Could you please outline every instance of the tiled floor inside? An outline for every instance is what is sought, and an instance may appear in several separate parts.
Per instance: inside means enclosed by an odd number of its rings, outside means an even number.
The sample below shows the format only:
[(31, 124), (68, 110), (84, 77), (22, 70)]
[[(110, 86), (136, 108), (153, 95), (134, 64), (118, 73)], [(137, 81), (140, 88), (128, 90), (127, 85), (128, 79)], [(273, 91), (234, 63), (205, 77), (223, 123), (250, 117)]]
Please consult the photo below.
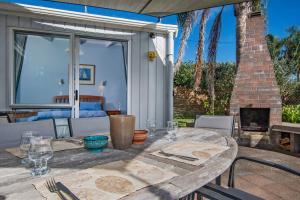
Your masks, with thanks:
[[(235, 176), (236, 174), (235, 185), (236, 187), (243, 190), (256, 195), (265, 199), (274, 200), (280, 199), (293, 200), (300, 200), (300, 177), (295, 176), (277, 169), (272, 168), (258, 164), (254, 164), (247, 161), (237, 161)], [(249, 156), (271, 161), (289, 166), (295, 169), (300, 170), (300, 158), (295, 157), (275, 152), (251, 148), (245, 147), (239, 147), (239, 156)], [(228, 174), (228, 170), (222, 177), (222, 184), (227, 186)]]

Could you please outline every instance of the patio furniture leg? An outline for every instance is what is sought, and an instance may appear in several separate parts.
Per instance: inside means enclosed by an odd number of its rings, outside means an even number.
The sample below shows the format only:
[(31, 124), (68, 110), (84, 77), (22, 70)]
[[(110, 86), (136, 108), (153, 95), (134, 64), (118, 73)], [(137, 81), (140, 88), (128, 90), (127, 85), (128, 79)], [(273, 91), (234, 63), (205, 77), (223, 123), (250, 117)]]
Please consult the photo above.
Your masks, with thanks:
[(194, 200), (195, 198), (195, 194), (193, 193), (190, 194), (184, 197), (180, 198), (180, 200)]
[(221, 185), (221, 175), (217, 177), (215, 181), (216, 181), (216, 185), (222, 186)]

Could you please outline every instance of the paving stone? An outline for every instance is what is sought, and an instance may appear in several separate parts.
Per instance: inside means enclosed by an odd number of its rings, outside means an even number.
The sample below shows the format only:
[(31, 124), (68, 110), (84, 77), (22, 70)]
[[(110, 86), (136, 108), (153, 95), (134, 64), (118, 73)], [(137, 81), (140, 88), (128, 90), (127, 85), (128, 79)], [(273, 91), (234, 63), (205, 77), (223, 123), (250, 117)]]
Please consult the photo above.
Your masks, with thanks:
[[(265, 166), (258, 164), (252, 163), (245, 161), (240, 161), (236, 164), (235, 179), (235, 184), (236, 188), (237, 188), (255, 195), (268, 200), (300, 200), (300, 178), (296, 176), (283, 171)], [(253, 148), (239, 147), (239, 156), (249, 156), (261, 159), (268, 160), (278, 163), (283, 164), (296, 169), (300, 170), (300, 158), (295, 157), (275, 152), (262, 150)], [(222, 176), (222, 185), (227, 186), (229, 171), (228, 169)]]
[[(300, 198), (300, 193), (297, 191), (286, 186), (286, 185), (278, 183), (271, 183), (273, 184), (266, 185), (264, 188), (265, 190), (273, 193), (273, 192), (277, 194), (279, 196), (284, 199), (293, 200), (299, 200)], [(295, 185), (295, 187), (299, 187), (299, 185)]]
[(245, 179), (255, 185), (260, 187), (264, 186), (268, 184), (274, 183), (273, 181), (261, 175), (253, 174), (248, 175), (242, 176), (243, 179)]
[(271, 193), (270, 192), (263, 189), (264, 188), (256, 184), (249, 181), (243, 177), (238, 176), (235, 183), (235, 187), (244, 191), (255, 195), (262, 198), (266, 199), (275, 200), (280, 199), (280, 197), (275, 194)]

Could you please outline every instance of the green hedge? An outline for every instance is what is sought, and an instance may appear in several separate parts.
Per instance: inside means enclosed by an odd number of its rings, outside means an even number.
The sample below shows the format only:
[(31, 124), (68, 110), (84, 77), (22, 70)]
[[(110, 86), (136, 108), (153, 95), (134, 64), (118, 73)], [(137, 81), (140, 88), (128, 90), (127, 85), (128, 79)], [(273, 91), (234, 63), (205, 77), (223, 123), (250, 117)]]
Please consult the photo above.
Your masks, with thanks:
[(285, 122), (296, 123), (300, 123), (300, 105), (285, 105), (287, 106), (283, 106), (282, 119)]

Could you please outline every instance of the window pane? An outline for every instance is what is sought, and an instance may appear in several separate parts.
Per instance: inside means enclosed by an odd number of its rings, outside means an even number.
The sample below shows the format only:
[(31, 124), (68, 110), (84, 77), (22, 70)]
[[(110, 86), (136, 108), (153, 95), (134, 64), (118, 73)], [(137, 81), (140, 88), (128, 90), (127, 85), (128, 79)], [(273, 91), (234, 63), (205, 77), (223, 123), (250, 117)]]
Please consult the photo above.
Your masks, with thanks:
[(36, 34), (20, 32), (15, 32), (14, 56), (15, 78), (15, 104), (54, 104), (54, 97), (58, 95), (69, 95), (69, 79), (68, 75), (69, 55), (69, 38), (64, 36)]

